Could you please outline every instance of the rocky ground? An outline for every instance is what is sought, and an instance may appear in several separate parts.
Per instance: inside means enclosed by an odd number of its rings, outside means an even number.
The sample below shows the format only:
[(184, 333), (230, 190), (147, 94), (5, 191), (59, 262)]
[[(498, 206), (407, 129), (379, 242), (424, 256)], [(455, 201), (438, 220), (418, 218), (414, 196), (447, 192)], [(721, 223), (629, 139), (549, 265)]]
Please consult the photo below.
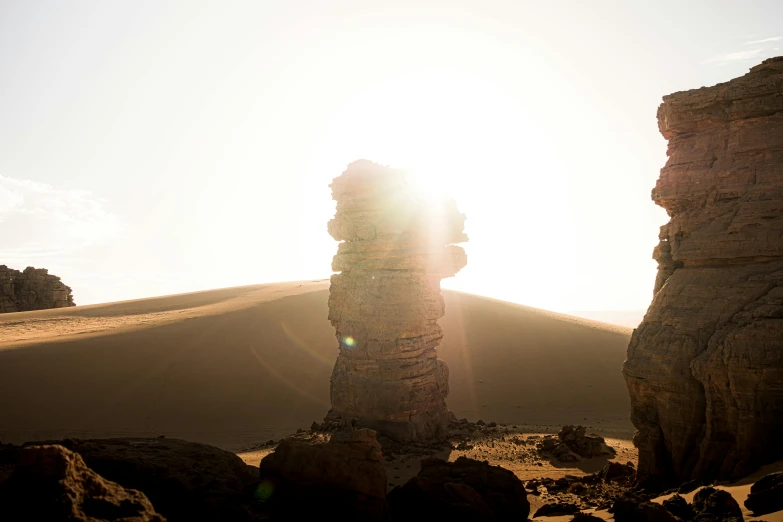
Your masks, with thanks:
[[(636, 450), (628, 439), (630, 434), (622, 432), (607, 432), (618, 438), (606, 438), (588, 435), (591, 430), (566, 430), (559, 426), (507, 424), (451, 418), (448, 435), (441, 440), (428, 443), (415, 443), (399, 444), (382, 436), (378, 439), (383, 449), (383, 462), (388, 478), (387, 491), (406, 483), (420, 472), (422, 459), (434, 457), (453, 462), (464, 457), (510, 470), (525, 484), (531, 506), (531, 515), (544, 506), (550, 504), (568, 505), (573, 510), (609, 508), (612, 500), (628, 490), (636, 459)], [(247, 464), (256, 465), (284, 440), (315, 443), (327, 443), (339, 426), (335, 423), (313, 423), (309, 431), (302, 429), (297, 433), (279, 441), (272, 441), (237, 453)], [(601, 472), (611, 464), (610, 480), (603, 480)], [(564, 442), (560, 435), (573, 439)]]

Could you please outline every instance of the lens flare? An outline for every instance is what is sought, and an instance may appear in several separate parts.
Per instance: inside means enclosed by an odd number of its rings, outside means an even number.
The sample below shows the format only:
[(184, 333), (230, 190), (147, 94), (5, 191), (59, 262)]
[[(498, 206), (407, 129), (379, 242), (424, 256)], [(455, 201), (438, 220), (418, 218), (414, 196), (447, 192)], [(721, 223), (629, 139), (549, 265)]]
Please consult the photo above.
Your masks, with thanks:
[(346, 337), (345, 337), (343, 341), (344, 344), (351, 347), (355, 346), (355, 340), (350, 336)]

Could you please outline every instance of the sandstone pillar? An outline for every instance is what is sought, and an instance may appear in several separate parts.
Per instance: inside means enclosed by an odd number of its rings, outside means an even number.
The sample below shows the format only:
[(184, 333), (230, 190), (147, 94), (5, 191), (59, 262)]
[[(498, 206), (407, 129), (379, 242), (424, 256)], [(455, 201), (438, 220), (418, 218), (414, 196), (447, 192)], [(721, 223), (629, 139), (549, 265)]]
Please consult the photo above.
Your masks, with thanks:
[(444, 302), (440, 292), (440, 279), (455, 275), (466, 263), (465, 250), (453, 244), (468, 240), (463, 231), (465, 217), (457, 209), (455, 202), (434, 191), (424, 192), (409, 172), (380, 166), (365, 159), (350, 164), (342, 175), (334, 179), (331, 185), (333, 199), (337, 201), (336, 215), (328, 224), (329, 235), (341, 242), (332, 264), (335, 273), (330, 279), (329, 318), (336, 330), (340, 351), (331, 379), (331, 418), (339, 417), (376, 430), (398, 441), (422, 440), (440, 436), (447, 425), (448, 368), (437, 357), (436, 349), (444, 335), (436, 321), (444, 315)]

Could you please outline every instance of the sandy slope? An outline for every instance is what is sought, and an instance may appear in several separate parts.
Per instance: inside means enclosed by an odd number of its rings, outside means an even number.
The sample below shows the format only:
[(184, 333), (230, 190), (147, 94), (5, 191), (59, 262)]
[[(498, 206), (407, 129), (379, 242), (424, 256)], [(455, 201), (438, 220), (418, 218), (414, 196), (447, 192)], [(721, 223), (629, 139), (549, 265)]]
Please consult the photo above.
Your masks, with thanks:
[[(0, 316), (0, 440), (7, 442), (66, 437), (151, 436), (163, 434), (237, 449), (272, 438), (277, 439), (324, 416), (329, 407), (329, 375), (338, 350), (333, 330), (327, 319), (328, 281), (260, 285), (125, 302)], [(460, 417), (526, 424), (559, 424), (577, 422), (601, 428), (609, 436), (627, 437), (631, 432), (627, 392), (620, 372), (630, 330), (476, 296), (446, 291), (447, 316), (441, 321), (446, 337), (440, 353), (451, 369), (449, 406)]]

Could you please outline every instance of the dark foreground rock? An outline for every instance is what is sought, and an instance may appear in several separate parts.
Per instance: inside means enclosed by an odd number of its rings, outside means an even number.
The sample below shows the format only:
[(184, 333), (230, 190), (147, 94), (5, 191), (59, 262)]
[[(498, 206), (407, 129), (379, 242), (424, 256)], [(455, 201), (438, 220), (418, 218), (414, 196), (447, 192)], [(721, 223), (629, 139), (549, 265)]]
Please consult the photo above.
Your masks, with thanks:
[(667, 510), (675, 516), (683, 520), (690, 520), (694, 515), (692, 507), (683, 497), (678, 494), (674, 494), (670, 499), (664, 500), (662, 504)]
[(744, 502), (745, 507), (756, 515), (761, 515), (781, 510), (783, 510), (783, 472), (768, 474), (751, 486), (749, 497)]
[(85, 440), (67, 439), (59, 443), (82, 456), (88, 467), (100, 475), (125, 487), (139, 490), (147, 496), (156, 510), (171, 522), (187, 522), (250, 521), (259, 519), (252, 494), (258, 476), (236, 455), (208, 445), (173, 439), (125, 438), (119, 439)]
[(566, 503), (550, 503), (542, 506), (534, 513), (534, 517), (545, 516), (560, 516), (574, 514), (579, 512), (579, 507), (574, 504)]
[(705, 487), (698, 491), (694, 497), (693, 504), (693, 510), (696, 515), (693, 520), (701, 522), (722, 521), (737, 519), (738, 520), (743, 520), (742, 510), (734, 498), (726, 491), (717, 489), (710, 487)]
[(107, 521), (126, 522), (165, 522), (165, 518), (156, 512), (148, 498), (141, 492), (131, 489), (127, 489), (116, 483), (105, 479), (87, 467), (83, 459), (77, 454), (59, 445), (27, 446), (21, 453), (11, 476), (0, 485), (0, 520), (7, 522), (37, 521), (56, 522), (74, 521), (95, 522)]
[(512, 472), (503, 468), (463, 457), (459, 457), (454, 463), (434, 458), (422, 460), (420, 473), (402, 486), (395, 488), (387, 495), (391, 521), (410, 522), (440, 520), (448, 520), (453, 522), (474, 521), (526, 520), (531, 510), (523, 484)]
[(294, 441), (282, 441), (274, 451), (260, 462), (258, 496), (267, 506), (272, 516), (279, 520), (323, 520), (368, 521), (382, 520), (384, 516), (387, 479), (385, 470), (382, 464), (382, 453), (373, 430), (360, 429), (335, 433), (328, 444), (312, 444)]

